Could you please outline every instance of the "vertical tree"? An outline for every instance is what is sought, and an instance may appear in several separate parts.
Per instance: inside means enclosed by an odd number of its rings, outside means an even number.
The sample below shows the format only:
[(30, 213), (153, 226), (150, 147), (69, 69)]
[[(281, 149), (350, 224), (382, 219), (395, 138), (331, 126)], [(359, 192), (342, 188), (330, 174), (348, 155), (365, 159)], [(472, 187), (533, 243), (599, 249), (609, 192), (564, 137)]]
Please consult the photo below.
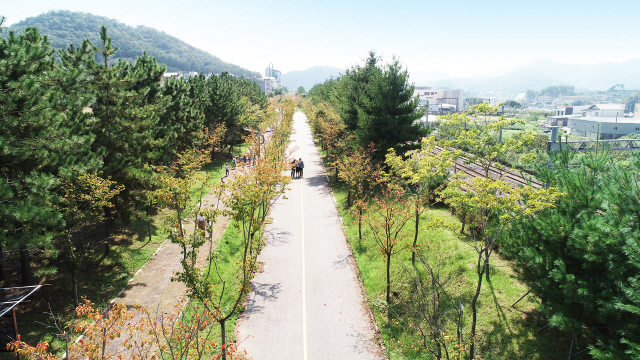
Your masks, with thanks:
[(383, 189), (381, 193), (375, 196), (371, 203), (365, 205), (363, 218), (363, 222), (368, 225), (372, 232), (373, 237), (380, 250), (386, 264), (386, 301), (389, 308), (387, 313), (389, 322), (391, 319), (391, 264), (392, 256), (404, 250), (407, 246), (401, 243), (405, 236), (402, 230), (408, 221), (412, 216), (412, 210), (403, 197), (402, 190), (389, 184)]
[(0, 181), (0, 221), (3, 225), (0, 230), (0, 247), (19, 248), (23, 283), (27, 286), (32, 282), (28, 252), (35, 247), (46, 245), (64, 225), (60, 212), (56, 210), (59, 195), (57, 186), (61, 178), (71, 178), (82, 172), (94, 170), (99, 166), (99, 159), (90, 149), (93, 138), (88, 132), (91, 123), (89, 114), (84, 113), (83, 109), (91, 104), (91, 93), (86, 91), (83, 84), (89, 76), (82, 64), (87, 61), (88, 53), (86, 48), (79, 49), (73, 61), (66, 61), (65, 52), (61, 54), (61, 63), (56, 64), (53, 51), (46, 37), (41, 36), (36, 28), (27, 28), (21, 35), (9, 32), (8, 37), (0, 37), (0, 117), (2, 124), (0, 135), (0, 170), (3, 175)]
[(412, 250), (412, 264), (415, 264), (417, 243), (420, 225), (420, 218), (431, 202), (435, 201), (435, 192), (448, 178), (449, 174), (449, 170), (453, 163), (451, 155), (449, 151), (445, 150), (438, 154), (433, 154), (436, 147), (434, 137), (422, 139), (422, 147), (420, 151), (411, 152), (408, 158), (404, 159), (396, 154), (394, 149), (390, 149), (386, 157), (386, 162), (394, 173), (400, 176), (403, 181), (408, 193), (413, 197), (415, 207), (414, 212), (415, 229)]
[[(481, 291), (483, 279), (485, 272), (489, 271), (489, 262), (498, 241), (507, 227), (516, 220), (522, 218), (529, 218), (537, 212), (554, 206), (556, 201), (561, 194), (554, 188), (534, 190), (530, 185), (520, 188), (512, 188), (506, 181), (475, 177), (468, 180), (458, 174), (442, 193), (446, 203), (456, 208), (465, 206), (474, 214), (471, 233), (471, 237), (468, 242), (475, 250), (477, 254), (476, 271), (478, 278), (475, 292), (471, 304), (473, 318), (471, 331), (472, 337), (475, 337), (477, 320), (477, 302)], [(472, 339), (469, 358), (474, 359), (475, 343)]]
[(407, 70), (403, 68), (398, 59), (394, 58), (392, 62), (376, 73), (366, 87), (366, 95), (358, 109), (357, 126), (355, 132), (359, 145), (364, 147), (373, 142), (380, 151), (376, 158), (383, 160), (387, 150), (393, 148), (399, 153), (403, 153), (407, 150), (412, 149), (421, 136), (425, 135), (425, 131), (416, 121), (424, 115), (425, 109), (418, 109), (419, 99), (412, 99), (414, 86), (409, 84), (409, 75)]

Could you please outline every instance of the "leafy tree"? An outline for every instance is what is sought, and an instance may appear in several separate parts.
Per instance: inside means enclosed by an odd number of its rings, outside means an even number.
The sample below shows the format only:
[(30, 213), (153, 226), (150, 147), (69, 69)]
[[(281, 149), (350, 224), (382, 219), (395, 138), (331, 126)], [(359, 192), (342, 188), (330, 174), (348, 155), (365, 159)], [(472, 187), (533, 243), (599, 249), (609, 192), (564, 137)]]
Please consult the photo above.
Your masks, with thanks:
[(504, 102), (505, 103), (503, 104), (509, 108), (509, 113), (511, 110), (512, 109), (516, 109), (521, 107), (521, 104), (518, 102), (514, 100), (508, 100)]
[(433, 154), (436, 146), (434, 137), (430, 137), (422, 140), (422, 150), (411, 152), (408, 158), (404, 159), (400, 156), (396, 155), (394, 150), (390, 149), (386, 157), (386, 163), (394, 173), (400, 176), (403, 181), (408, 193), (412, 196), (415, 207), (414, 212), (415, 229), (414, 234), (414, 239), (412, 247), (412, 264), (415, 264), (417, 249), (417, 243), (420, 225), (420, 217), (426, 210), (431, 202), (435, 200), (436, 190), (449, 178), (449, 170), (453, 163), (452, 158), (446, 149), (438, 155)]
[(392, 257), (406, 248), (401, 242), (404, 238), (403, 228), (412, 216), (412, 210), (403, 198), (403, 194), (402, 190), (389, 184), (378, 194), (374, 198), (370, 203), (366, 203), (362, 217), (364, 223), (368, 225), (372, 232), (373, 237), (380, 250), (386, 264), (386, 302), (389, 309), (387, 313), (388, 317), (388, 321), (391, 321), (391, 264)]
[[(524, 132), (517, 137), (513, 137), (500, 142), (501, 128), (524, 122), (515, 118), (508, 119), (501, 115), (496, 121), (488, 121), (487, 115), (497, 112), (498, 108), (487, 104), (473, 105), (467, 113), (457, 113), (443, 116), (443, 120), (440, 126), (443, 139), (443, 146), (456, 148), (466, 151), (466, 164), (476, 164), (482, 167), (486, 177), (490, 176), (491, 167), (502, 167), (498, 160), (505, 158), (508, 154), (521, 152), (527, 146), (535, 141), (535, 134), (531, 131)], [(478, 115), (485, 116), (479, 119)]]
[(114, 207), (110, 200), (122, 190), (123, 186), (116, 186), (115, 182), (100, 177), (92, 174), (83, 174), (71, 182), (63, 183), (64, 195), (60, 202), (60, 211), (65, 221), (65, 229), (58, 237), (55, 242), (63, 260), (65, 266), (72, 276), (72, 284), (75, 307), (79, 305), (77, 284), (77, 274), (86, 259), (93, 251), (83, 229), (92, 222), (103, 220), (103, 207)]
[[(475, 338), (478, 311), (477, 303), (481, 290), (484, 276), (489, 270), (489, 264), (490, 258), (504, 232), (514, 221), (525, 218), (529, 219), (537, 212), (552, 207), (561, 194), (554, 188), (534, 190), (530, 185), (520, 188), (512, 188), (505, 180), (476, 177), (467, 180), (458, 173), (442, 193), (445, 202), (455, 208), (466, 207), (474, 216), (474, 221), (472, 225), (471, 237), (468, 241), (469, 245), (473, 247), (477, 254), (476, 270), (477, 278), (477, 286), (471, 303), (472, 313), (472, 322), (471, 335)], [(469, 358), (473, 360), (475, 351), (475, 343), (473, 338), (470, 348)]]
[(626, 109), (632, 112), (635, 111), (635, 106), (636, 104), (640, 104), (640, 93), (634, 93), (628, 97), (624, 100)]
[(355, 132), (359, 145), (364, 147), (373, 142), (378, 149), (382, 150), (377, 156), (378, 160), (383, 160), (385, 155), (383, 151), (392, 148), (401, 153), (412, 148), (422, 135), (424, 135), (424, 131), (416, 121), (424, 115), (425, 109), (418, 109), (419, 102), (417, 98), (412, 100), (414, 86), (408, 83), (408, 71), (402, 67), (398, 59), (394, 59), (394, 61), (378, 71), (374, 72), (371, 81), (367, 84), (365, 96), (358, 107), (357, 128)]
[(540, 91), (539, 95), (542, 96), (549, 96), (553, 97), (566, 96), (574, 96), (575, 94), (575, 86), (562, 85), (560, 86), (550, 86)]
[(323, 101), (328, 102), (334, 97), (333, 93), (338, 83), (338, 80), (332, 78), (327, 80), (323, 83), (314, 85), (308, 92), (308, 96), (315, 102)]
[(297, 94), (300, 95), (301, 95), (305, 94), (305, 90), (303, 86), (299, 86), (297, 90)]
[(535, 98), (537, 97), (537, 93), (534, 91), (529, 89), (526, 93), (526, 97), (529, 103), (530, 102), (535, 102)]

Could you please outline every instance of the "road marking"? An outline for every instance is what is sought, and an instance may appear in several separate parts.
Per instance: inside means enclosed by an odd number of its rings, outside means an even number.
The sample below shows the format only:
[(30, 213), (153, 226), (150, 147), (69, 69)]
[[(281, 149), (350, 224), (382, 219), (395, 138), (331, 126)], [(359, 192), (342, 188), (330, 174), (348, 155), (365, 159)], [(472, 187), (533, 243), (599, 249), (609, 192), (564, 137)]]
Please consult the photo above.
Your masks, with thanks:
[(302, 307), (303, 342), (303, 359), (307, 360), (307, 335), (306, 312), (306, 284), (305, 277), (306, 273), (305, 266), (305, 256), (304, 215), (303, 211), (304, 207), (303, 194), (303, 181), (300, 177), (301, 199), (301, 215), (302, 245)]

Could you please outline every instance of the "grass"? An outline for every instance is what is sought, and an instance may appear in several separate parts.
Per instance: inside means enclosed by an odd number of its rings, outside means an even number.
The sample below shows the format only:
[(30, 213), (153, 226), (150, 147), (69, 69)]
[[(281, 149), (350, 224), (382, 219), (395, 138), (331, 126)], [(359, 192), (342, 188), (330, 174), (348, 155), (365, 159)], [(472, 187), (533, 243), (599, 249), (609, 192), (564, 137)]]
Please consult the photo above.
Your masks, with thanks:
[[(539, 299), (529, 294), (512, 309), (512, 304), (528, 291), (527, 287), (520, 283), (508, 260), (502, 259), (498, 253), (492, 257), (491, 283), (484, 282), (478, 304), (477, 353), (484, 359), (547, 359), (564, 357), (568, 352), (571, 339), (570, 335), (549, 327), (539, 333), (536, 324)], [(433, 359), (429, 352), (413, 350), (412, 345), (420, 344), (421, 340), (417, 333), (406, 325), (411, 320), (403, 317), (401, 305), (406, 297), (404, 281), (406, 270), (412, 268), (410, 250), (405, 250), (392, 258), (392, 274), (391, 289), (395, 292), (391, 306), (398, 314), (392, 324), (387, 323), (386, 288), (386, 265), (370, 232), (363, 223), (362, 245), (358, 240), (358, 226), (356, 220), (346, 207), (346, 188), (341, 185), (332, 184), (333, 189), (344, 224), (346, 233), (359, 269), (367, 295), (368, 304), (373, 311), (390, 359)], [(477, 282), (475, 267), (477, 255), (471, 247), (463, 242), (458, 233), (447, 229), (431, 230), (421, 229), (418, 242), (423, 245), (420, 255), (429, 261), (435, 261), (439, 254), (445, 254), (439, 269), (453, 278), (450, 294), (455, 301), (461, 301), (466, 310), (463, 317), (463, 333), (469, 336), (472, 317), (470, 304)], [(447, 223), (459, 229), (460, 224), (457, 218), (451, 215), (448, 209), (443, 206), (428, 210), (421, 218), (422, 226), (435, 217), (440, 217)], [(411, 242), (414, 235), (415, 222), (409, 221), (405, 229), (403, 242)], [(455, 334), (457, 323), (450, 320), (447, 333)], [(543, 316), (540, 327), (547, 323)]]
[[(98, 308), (106, 306), (128, 283), (135, 273), (147, 263), (166, 239), (162, 230), (162, 213), (152, 216), (151, 238), (149, 238), (148, 222), (139, 217), (129, 224), (116, 224), (117, 229), (109, 257), (103, 257), (102, 247), (97, 247), (95, 252), (87, 261), (78, 273), (78, 287), (79, 297), (90, 299)], [(23, 341), (32, 344), (45, 342), (49, 343), (51, 352), (58, 353), (63, 349), (64, 343), (54, 335), (58, 332), (52, 326), (50, 311), (64, 324), (74, 318), (74, 309), (71, 276), (65, 271), (61, 262), (55, 259), (47, 259), (52, 256), (46, 252), (33, 257), (33, 265), (40, 266), (46, 265), (50, 270), (35, 279), (38, 284), (52, 284), (42, 288), (30, 298), (30, 302), (17, 307), (17, 319), (19, 332)], [(19, 286), (20, 282), (19, 263), (16, 254), (11, 254), (5, 266), (8, 276), (3, 286)], [(213, 185), (224, 175), (224, 163), (230, 160), (223, 158), (212, 161), (201, 172), (210, 172), (213, 180), (205, 190), (207, 194)], [(96, 225), (89, 235), (99, 239), (104, 230), (102, 225)], [(233, 148), (233, 155), (243, 155), (247, 148), (246, 143)], [(195, 182), (191, 195), (201, 192), (202, 182)], [(13, 359), (16, 355), (6, 354), (0, 355), (0, 359)]]

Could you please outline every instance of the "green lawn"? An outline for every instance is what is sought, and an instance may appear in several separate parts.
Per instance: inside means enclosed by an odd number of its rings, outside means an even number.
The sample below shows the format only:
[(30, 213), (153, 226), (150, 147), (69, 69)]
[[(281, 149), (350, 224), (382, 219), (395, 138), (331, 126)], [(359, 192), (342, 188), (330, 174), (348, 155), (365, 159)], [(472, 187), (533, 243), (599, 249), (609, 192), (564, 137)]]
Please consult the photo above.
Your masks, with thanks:
[[(511, 304), (527, 292), (527, 288), (518, 282), (509, 262), (495, 254), (492, 260), (491, 283), (484, 282), (479, 302), (477, 351), (483, 359), (543, 359), (560, 358), (568, 354), (570, 338), (567, 334), (548, 328), (538, 334), (536, 325), (538, 300), (530, 294), (512, 309)], [(374, 311), (377, 322), (391, 359), (432, 359), (427, 352), (414, 350), (411, 345), (421, 343), (417, 333), (406, 325), (411, 321), (403, 316), (402, 300), (406, 298), (404, 280), (408, 275), (407, 269), (412, 269), (410, 250), (405, 250), (392, 258), (392, 291), (396, 292), (392, 306), (397, 315), (393, 324), (387, 324), (387, 312), (385, 299), (386, 283), (386, 265), (368, 229), (363, 232), (362, 247), (358, 242), (358, 229), (356, 221), (346, 208), (346, 189), (340, 185), (333, 188), (344, 223), (347, 234), (367, 292), (368, 303)], [(430, 231), (420, 230), (419, 244), (423, 244), (421, 256), (434, 264), (440, 253), (442, 259), (439, 267), (443, 275), (451, 276), (450, 296), (457, 302), (461, 301), (465, 308), (463, 320), (464, 334), (470, 334), (471, 319), (470, 302), (475, 289), (477, 278), (474, 267), (477, 256), (473, 249), (462, 241), (456, 232), (443, 229)], [(427, 211), (420, 220), (423, 224), (438, 216), (459, 230), (459, 222), (444, 206)], [(406, 242), (412, 242), (415, 224), (411, 220), (406, 227)], [(449, 321), (450, 334), (455, 334), (456, 321)], [(541, 326), (546, 323), (543, 316)]]

